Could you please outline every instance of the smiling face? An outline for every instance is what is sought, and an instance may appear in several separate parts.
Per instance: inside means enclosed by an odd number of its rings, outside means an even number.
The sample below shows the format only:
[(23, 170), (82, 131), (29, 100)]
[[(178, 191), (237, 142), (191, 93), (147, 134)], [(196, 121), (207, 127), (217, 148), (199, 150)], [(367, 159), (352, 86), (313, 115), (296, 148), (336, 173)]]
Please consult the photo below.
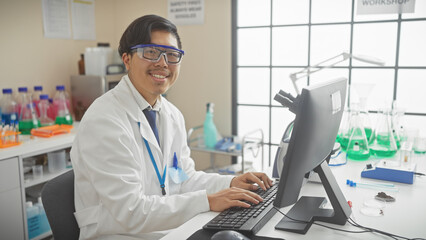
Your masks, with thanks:
[[(163, 54), (158, 62), (151, 62), (145, 59), (141, 59), (135, 53), (129, 54), (124, 52), (122, 59), (128, 71), (128, 75), (132, 83), (138, 91), (148, 102), (152, 106), (154, 105), (159, 96), (167, 91), (174, 83), (178, 77), (180, 69), (180, 64), (167, 64)], [(153, 31), (151, 34), (151, 43), (154, 44), (172, 46), (170, 47), (178, 48), (177, 39), (170, 33), (166, 31)]]

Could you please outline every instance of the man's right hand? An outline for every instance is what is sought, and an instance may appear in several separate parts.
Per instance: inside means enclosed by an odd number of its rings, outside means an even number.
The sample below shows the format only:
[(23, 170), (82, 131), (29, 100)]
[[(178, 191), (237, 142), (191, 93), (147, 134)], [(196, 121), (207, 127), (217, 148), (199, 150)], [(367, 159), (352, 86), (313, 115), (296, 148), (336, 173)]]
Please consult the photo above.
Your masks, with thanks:
[(235, 187), (230, 188), (226, 189), (213, 194), (207, 195), (211, 211), (221, 212), (231, 207), (242, 207), (247, 208), (251, 205), (241, 200), (243, 200), (256, 204), (264, 200), (260, 196), (253, 192), (239, 188)]

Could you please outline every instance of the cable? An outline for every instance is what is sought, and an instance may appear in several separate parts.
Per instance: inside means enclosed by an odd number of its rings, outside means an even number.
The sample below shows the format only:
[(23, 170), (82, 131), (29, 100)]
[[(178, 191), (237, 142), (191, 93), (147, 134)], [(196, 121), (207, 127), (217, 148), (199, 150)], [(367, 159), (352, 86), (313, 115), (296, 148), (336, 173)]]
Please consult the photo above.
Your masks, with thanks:
[[(422, 238), (414, 238), (412, 239), (394, 234), (393, 234), (376, 229), (363, 226), (357, 223), (351, 218), (349, 217), (347, 221), (347, 222), (353, 226), (364, 230), (362, 231), (354, 231), (341, 229), (332, 227), (314, 222), (313, 221), (312, 224), (313, 224), (327, 228), (343, 232), (352, 233), (366, 233), (368, 232), (381, 234), (397, 240), (399, 239), (412, 240), (426, 240), (426, 239)], [(284, 216), (295, 222), (308, 223), (308, 224), (312, 222), (310, 222), (301, 220), (294, 219), (290, 217), (281, 211), (277, 207), (273, 207)]]

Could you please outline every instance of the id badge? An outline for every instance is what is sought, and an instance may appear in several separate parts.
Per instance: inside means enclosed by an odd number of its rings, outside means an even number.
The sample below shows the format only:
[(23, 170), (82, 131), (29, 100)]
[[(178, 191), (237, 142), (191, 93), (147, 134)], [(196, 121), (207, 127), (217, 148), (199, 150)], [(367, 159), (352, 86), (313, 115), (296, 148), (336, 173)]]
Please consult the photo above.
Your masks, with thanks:
[(176, 158), (176, 153), (174, 153), (172, 166), (168, 168), (169, 176), (172, 181), (176, 184), (179, 184), (183, 182), (188, 179), (188, 177), (187, 175), (181, 167), (179, 166), (177, 156)]

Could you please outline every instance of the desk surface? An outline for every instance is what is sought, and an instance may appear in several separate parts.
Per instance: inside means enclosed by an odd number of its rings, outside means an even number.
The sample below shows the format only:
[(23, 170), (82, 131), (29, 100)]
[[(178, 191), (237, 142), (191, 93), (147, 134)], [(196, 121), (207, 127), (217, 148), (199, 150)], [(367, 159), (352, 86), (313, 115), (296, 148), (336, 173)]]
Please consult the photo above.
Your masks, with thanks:
[[(342, 166), (330, 167), (346, 199), (352, 201), (352, 218), (359, 224), (394, 234), (410, 238), (426, 238), (426, 226), (425, 222), (426, 214), (426, 177), (417, 177), (412, 185), (408, 184), (389, 182), (371, 179), (361, 178), (361, 172), (367, 163), (372, 163), (379, 160), (360, 161), (360, 162), (348, 160), (347, 164)], [(262, 236), (278, 237), (288, 239), (390, 239), (382, 235), (371, 233), (347, 233), (326, 228), (314, 224), (305, 235), (275, 230), (275, 226), (282, 218), (281, 213), (276, 213), (272, 219), (256, 234)], [(385, 215), (377, 217), (367, 216), (361, 213), (360, 209), (364, 207), (364, 203), (374, 199), (374, 197), (380, 190), (361, 188), (352, 188), (346, 185), (346, 179), (358, 182), (394, 183), (399, 188), (399, 192), (385, 192), (389, 195), (395, 197), (396, 201), (392, 203), (387, 203), (383, 211)], [(172, 231), (162, 239), (165, 240), (186, 239), (219, 213), (207, 212), (198, 215), (179, 227)], [(321, 184), (309, 182), (303, 187), (300, 195), (313, 196), (327, 196)], [(417, 165), (417, 172), (426, 173), (426, 155), (413, 155), (413, 160)], [(356, 231), (360, 231), (360, 229), (354, 227), (347, 223), (343, 226), (319, 222), (318, 223), (341, 229)], [(289, 212), (290, 206), (280, 209), (285, 213)], [(337, 159), (337, 161), (344, 161), (344, 159)], [(327, 209), (332, 206), (326, 205)]]

